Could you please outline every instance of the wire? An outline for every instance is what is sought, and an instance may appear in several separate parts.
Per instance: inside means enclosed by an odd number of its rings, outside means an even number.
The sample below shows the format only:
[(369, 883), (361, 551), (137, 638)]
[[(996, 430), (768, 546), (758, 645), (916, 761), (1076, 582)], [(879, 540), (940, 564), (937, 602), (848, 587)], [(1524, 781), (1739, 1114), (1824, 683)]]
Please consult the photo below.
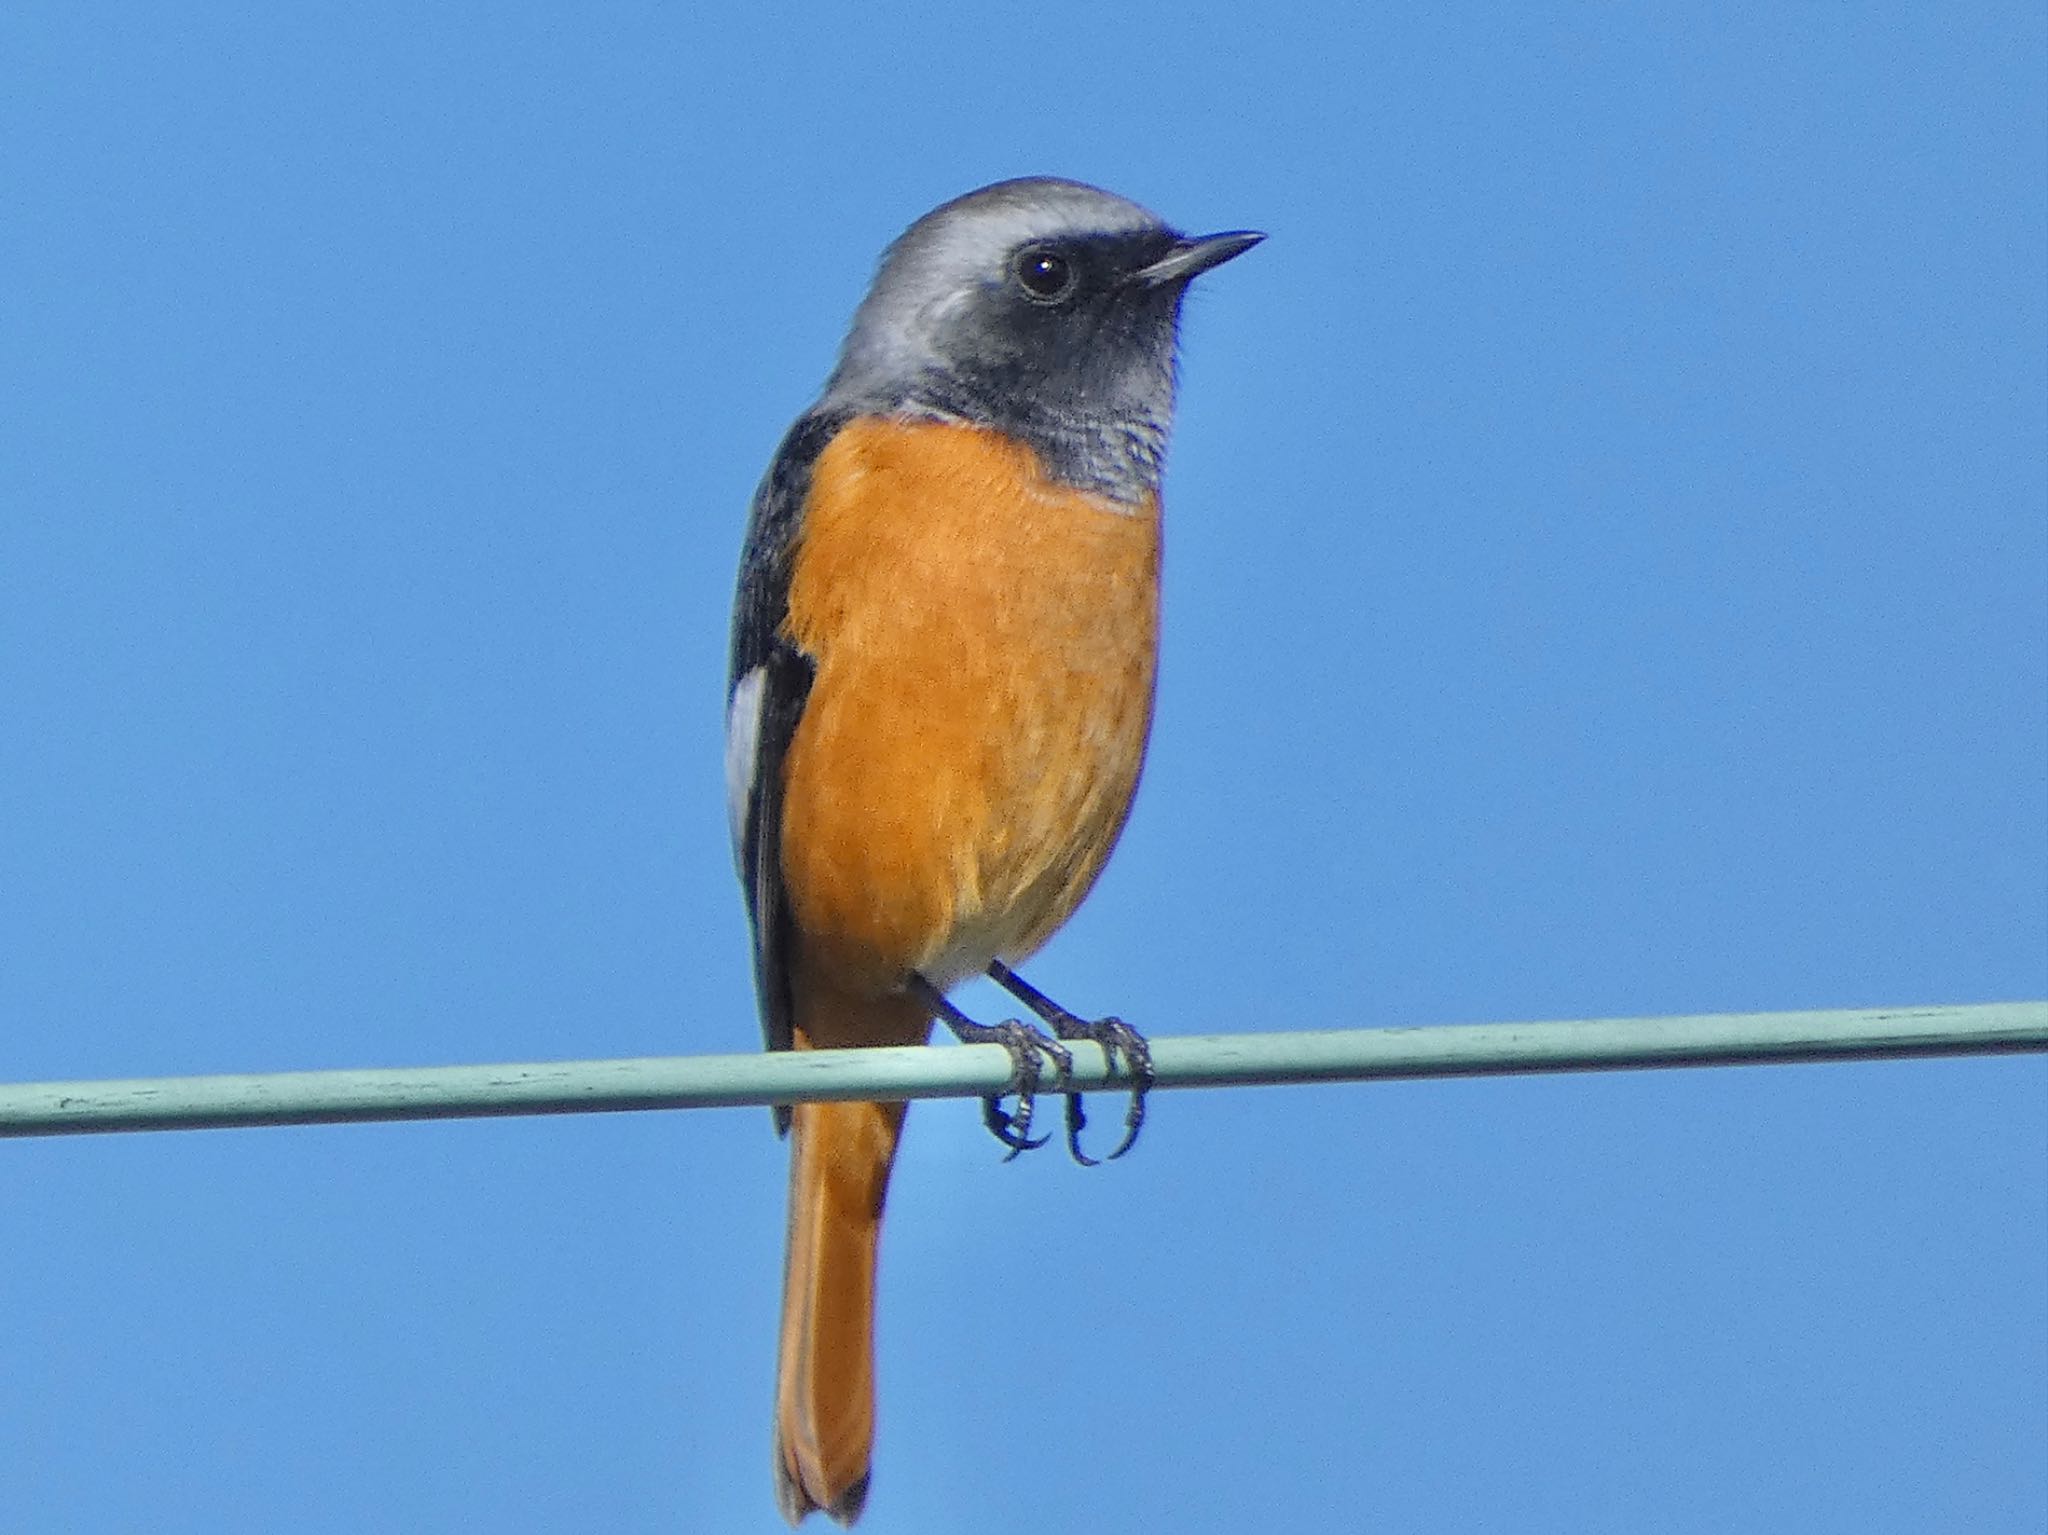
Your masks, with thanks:
[[(802, 1101), (984, 1096), (1004, 1090), (1011, 1064), (1001, 1047), (981, 1046), (870, 1049), (0, 1085), (0, 1137), (761, 1105)], [(1994, 1004), (1152, 1038), (1155, 1086), (1164, 1089), (2048, 1051), (2048, 1000)], [(1086, 1048), (1076, 1051), (1075, 1085), (1088, 1091), (1129, 1085)]]

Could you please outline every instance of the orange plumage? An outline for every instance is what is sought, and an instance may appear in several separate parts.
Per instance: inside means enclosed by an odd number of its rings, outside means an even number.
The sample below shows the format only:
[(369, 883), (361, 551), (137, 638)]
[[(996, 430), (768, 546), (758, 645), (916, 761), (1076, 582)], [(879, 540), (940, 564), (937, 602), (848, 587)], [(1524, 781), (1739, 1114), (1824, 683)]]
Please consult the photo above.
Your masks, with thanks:
[(819, 456), (793, 563), (787, 634), (817, 665), (817, 676), (785, 768), (784, 873), (806, 952), (852, 987), (890, 991), (914, 968), (942, 990), (983, 969), (991, 956), (1020, 961), (1043, 943), (1086, 894), (1121, 829), (1137, 782), (1150, 718), (1155, 666), (1159, 524), (1156, 500), (1132, 509), (1048, 480), (1026, 446), (982, 428), (866, 418), (847, 425)]
[[(1159, 542), (1157, 501), (1128, 507), (1048, 480), (1029, 448), (992, 431), (963, 425), (862, 418), (845, 426), (818, 457), (792, 562), (785, 635), (816, 662), (816, 676), (785, 765), (781, 867), (800, 939), (793, 988), (797, 1048), (915, 1043), (927, 1036), (928, 1012), (901, 991), (913, 970), (942, 989), (985, 969), (991, 957), (1020, 962), (1043, 943), (1087, 893), (1122, 828), (1139, 777), (1154, 688)], [(799, 1105), (794, 1114), (790, 1226), (777, 1395), (776, 1459), (783, 1511), (794, 1520), (814, 1505), (849, 1523), (865, 1497), (873, 1425), (872, 1314), (875, 1254), (883, 1196), (904, 1111), (900, 1104)]]

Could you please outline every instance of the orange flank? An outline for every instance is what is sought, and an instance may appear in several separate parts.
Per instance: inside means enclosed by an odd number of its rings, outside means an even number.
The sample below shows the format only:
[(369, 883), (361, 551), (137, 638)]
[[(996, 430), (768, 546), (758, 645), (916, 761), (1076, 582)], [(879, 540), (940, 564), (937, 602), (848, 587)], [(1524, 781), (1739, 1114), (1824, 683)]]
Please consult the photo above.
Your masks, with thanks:
[(982, 970), (992, 956), (1020, 962), (1044, 942), (1088, 892), (1120, 832), (1139, 776), (1153, 696), (1160, 542), (1157, 499), (1130, 507), (1050, 481), (1028, 447), (982, 427), (863, 418), (844, 427), (818, 457), (793, 559), (786, 632), (817, 663), (816, 677), (785, 766), (783, 872), (806, 959), (854, 993), (884, 994), (915, 969), (942, 989)]

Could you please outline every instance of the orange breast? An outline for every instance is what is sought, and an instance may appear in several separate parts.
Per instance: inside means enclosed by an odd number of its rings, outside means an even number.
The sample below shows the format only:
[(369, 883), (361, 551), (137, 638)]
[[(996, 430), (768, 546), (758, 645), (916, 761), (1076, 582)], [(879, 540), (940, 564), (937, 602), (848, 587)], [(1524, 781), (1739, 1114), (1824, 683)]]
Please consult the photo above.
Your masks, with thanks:
[(1151, 713), (1157, 636), (1158, 504), (1127, 508), (1047, 480), (1029, 450), (979, 427), (863, 419), (844, 427), (819, 457), (793, 563), (787, 632), (817, 663), (816, 680), (786, 763), (782, 858), (794, 916), (809, 957), (859, 989), (888, 990), (914, 968), (943, 988), (982, 970), (994, 956), (1019, 961), (1042, 944), (1088, 891), (1121, 829), (1138, 777)]

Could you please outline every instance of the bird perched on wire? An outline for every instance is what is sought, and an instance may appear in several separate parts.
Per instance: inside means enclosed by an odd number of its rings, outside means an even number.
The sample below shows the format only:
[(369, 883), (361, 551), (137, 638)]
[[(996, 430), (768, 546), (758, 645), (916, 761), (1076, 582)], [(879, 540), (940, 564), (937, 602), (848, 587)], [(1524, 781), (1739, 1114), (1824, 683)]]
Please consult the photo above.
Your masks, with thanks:
[[(1064, 1042), (1094, 1041), (1137, 1082), (1119, 1155), (1138, 1130), (1150, 1065), (1141, 1036), (1119, 1021), (1070, 1014), (1013, 973), (1070, 915), (1097, 877), (1127, 817), (1150, 729), (1157, 643), (1161, 473), (1174, 402), (1178, 314), (1189, 281), (1259, 242), (1251, 231), (1187, 238), (1135, 203), (1072, 181), (1033, 177), (986, 186), (927, 213), (888, 248), (820, 398), (790, 429), (754, 499), (737, 592), (725, 760), (733, 837), (752, 927), (758, 998), (769, 1049), (923, 1043), (937, 1018), (964, 1040), (1002, 1043), (1013, 1055), (1014, 1113), (988, 1099), (986, 1121), (1014, 1153), (1030, 1146), (1031, 1103), (1047, 1069), (1060, 1086), (1072, 1061)], [(905, 1105), (821, 1102), (777, 1110), (793, 1158), (773, 1450), (778, 1504), (793, 1525), (815, 1508), (851, 1525), (867, 1498), (873, 1425), (872, 1308), (878, 1226)], [(1047, 1025), (973, 1023), (946, 999), (949, 989), (986, 973)], [(1079, 1096), (1068, 1094), (1068, 1142), (1081, 1159)]]

